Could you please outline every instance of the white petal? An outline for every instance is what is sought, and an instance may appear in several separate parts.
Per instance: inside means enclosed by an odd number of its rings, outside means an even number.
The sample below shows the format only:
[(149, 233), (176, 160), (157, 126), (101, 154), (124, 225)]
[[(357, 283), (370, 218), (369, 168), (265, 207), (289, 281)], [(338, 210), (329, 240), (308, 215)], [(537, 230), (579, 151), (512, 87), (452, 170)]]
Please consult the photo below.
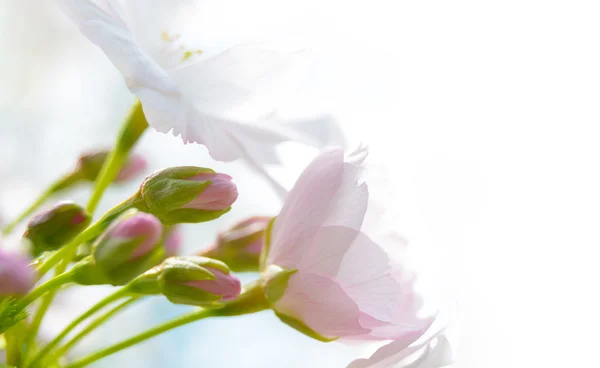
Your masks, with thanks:
[[(231, 117), (234, 110), (242, 108), (256, 98), (270, 90), (277, 81), (281, 80), (298, 54), (298, 52), (284, 52), (273, 49), (265, 45), (252, 43), (237, 45), (217, 55), (199, 62), (186, 65), (170, 70), (170, 74), (184, 92), (199, 110), (211, 115), (226, 117)], [(265, 116), (277, 109), (277, 103), (271, 101), (265, 108), (258, 112), (257, 116)]]
[(294, 140), (301, 142), (320, 148), (331, 146), (344, 148), (346, 144), (346, 140), (340, 125), (333, 116), (326, 115), (322, 115), (311, 118), (290, 122), (284, 122), (280, 124), (282, 128), (293, 133), (297, 137)]
[(137, 88), (133, 90), (140, 98), (145, 115), (149, 124), (159, 132), (167, 133), (171, 131), (175, 136), (180, 135), (184, 143), (195, 142), (205, 145), (214, 159), (221, 161), (231, 161), (243, 156), (243, 152), (235, 139), (228, 134), (227, 129), (229, 122), (206, 115), (202, 115), (182, 99), (147, 88)]
[(369, 359), (358, 359), (349, 364), (346, 368), (436, 368), (447, 367), (453, 363), (453, 355), (451, 346), (448, 340), (442, 333), (438, 331), (429, 334), (416, 343), (408, 347), (406, 346), (406, 342), (402, 340), (397, 340), (381, 347)]
[(164, 70), (149, 57), (135, 40), (131, 31), (115, 8), (106, 6), (105, 11), (89, 0), (59, 0), (60, 5), (65, 12), (78, 26), (81, 32), (91, 41), (102, 49), (109, 59), (125, 77), (127, 83), (130, 88), (143, 87), (159, 90), (165, 93), (172, 93), (177, 94), (178, 90)]

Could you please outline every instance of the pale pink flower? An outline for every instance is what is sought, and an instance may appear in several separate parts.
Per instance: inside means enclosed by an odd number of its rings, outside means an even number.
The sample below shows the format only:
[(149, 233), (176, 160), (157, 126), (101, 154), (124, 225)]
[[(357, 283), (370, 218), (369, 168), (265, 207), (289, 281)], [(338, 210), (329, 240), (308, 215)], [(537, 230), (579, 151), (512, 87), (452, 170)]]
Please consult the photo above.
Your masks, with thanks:
[(268, 253), (262, 266), (267, 293), (274, 280), (284, 272), (289, 276), (284, 292), (271, 302), (272, 307), (282, 320), (291, 319), (299, 322), (322, 338), (329, 339), (383, 341), (400, 341), (396, 344), (408, 346), (420, 338), (432, 324), (434, 318), (420, 315), (423, 300), (415, 287), (415, 276), (401, 260), (392, 260), (384, 248), (406, 246), (401, 236), (390, 236), (392, 232), (377, 231), (385, 245), (370, 238), (370, 229), (363, 226), (363, 221), (370, 205), (368, 188), (362, 179), (362, 162), (366, 156), (366, 149), (356, 151), (346, 160), (341, 148), (322, 153), (306, 168), (289, 194), (271, 229)]

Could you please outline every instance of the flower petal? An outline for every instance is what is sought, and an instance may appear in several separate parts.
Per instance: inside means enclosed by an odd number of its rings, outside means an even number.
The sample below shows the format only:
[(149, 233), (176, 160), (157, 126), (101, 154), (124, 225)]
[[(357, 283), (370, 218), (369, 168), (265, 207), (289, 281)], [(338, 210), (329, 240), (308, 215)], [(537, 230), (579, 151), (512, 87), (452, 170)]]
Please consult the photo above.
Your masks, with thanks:
[(275, 221), (272, 236), (272, 242), (267, 264), (275, 263), (280, 266), (290, 268), (297, 268), (308, 249), (313, 243), (313, 239), (321, 226), (341, 226), (359, 229), (366, 210), (368, 198), (368, 191), (366, 185), (357, 185), (359, 167), (343, 162), (343, 152), (340, 148), (322, 153), (306, 168), (289, 194), (281, 212)]
[(267, 259), (267, 264), (273, 264), (292, 269), (297, 268), (307, 247), (312, 244), (312, 240), (321, 224), (325, 221), (332, 200), (342, 184), (344, 168), (343, 161), (343, 151), (339, 149), (324, 152), (315, 158), (303, 172), (290, 192), (279, 215), (277, 216), (272, 229), (270, 250)]
[(414, 345), (408, 346), (406, 339), (395, 340), (388, 344), (381, 347), (369, 359), (358, 359), (350, 363), (346, 368), (436, 368), (445, 367), (453, 363), (453, 353), (448, 339), (439, 331), (427, 335)]
[[(416, 311), (412, 310), (414, 294), (410, 284), (400, 285), (392, 271), (389, 258), (382, 248), (364, 234), (354, 229), (340, 226), (332, 226), (319, 229), (310, 248), (306, 250), (299, 268), (304, 271), (328, 277), (336, 280), (359, 307), (362, 313), (374, 319), (377, 323), (363, 326), (369, 329), (382, 326), (392, 323), (395, 331), (403, 331), (420, 328), (415, 316)], [(407, 315), (400, 315), (402, 310), (406, 311)]]
[(274, 307), (278, 312), (300, 320), (310, 328), (326, 337), (333, 337), (351, 335), (361, 335), (369, 332), (369, 330), (362, 328), (359, 322), (360, 312), (357, 305), (346, 294), (339, 284), (329, 278), (300, 271), (291, 276), (284, 294)]
[(117, 12), (120, 7), (113, 7), (104, 2), (104, 9), (89, 0), (59, 0), (62, 9), (75, 23), (87, 38), (102, 49), (109, 59), (124, 76), (130, 89), (142, 86), (169, 93), (178, 93), (178, 89), (173, 83), (166, 72), (158, 65), (141, 49), (124, 20)]
[[(247, 104), (263, 95), (282, 79), (297, 56), (299, 52), (283, 52), (258, 43), (247, 43), (234, 46), (217, 55), (195, 63), (188, 64), (169, 70), (170, 74), (191, 101), (199, 110), (211, 115), (222, 117), (230, 117), (234, 110), (244, 108)], [(271, 100), (264, 108), (253, 112), (259, 116), (269, 116), (277, 107), (277, 103)]]

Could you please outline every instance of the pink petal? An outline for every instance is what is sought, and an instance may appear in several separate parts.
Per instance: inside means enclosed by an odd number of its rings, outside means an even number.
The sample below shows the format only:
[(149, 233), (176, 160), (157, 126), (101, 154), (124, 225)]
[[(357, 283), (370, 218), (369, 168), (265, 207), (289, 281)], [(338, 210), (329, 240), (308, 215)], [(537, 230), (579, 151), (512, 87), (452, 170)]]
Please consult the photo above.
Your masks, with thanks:
[(362, 335), (370, 331), (361, 327), (359, 320), (360, 312), (357, 305), (348, 297), (339, 284), (329, 278), (299, 271), (290, 277), (284, 296), (275, 304), (275, 309), (279, 312), (300, 320), (313, 330), (326, 337), (332, 337)]
[(280, 213), (274, 223), (271, 235), (271, 246), (267, 260), (267, 264), (276, 264), (283, 267), (296, 268), (300, 261), (307, 245), (312, 243), (312, 239), (321, 224), (325, 221), (331, 202), (342, 183), (343, 171), (343, 150), (337, 149), (324, 152), (312, 161), (300, 176), (287, 198)]
[(414, 331), (425, 330), (432, 320), (416, 318), (422, 303), (422, 297), (414, 290), (414, 276), (401, 265), (392, 265), (389, 258), (382, 248), (364, 234), (353, 229), (336, 226), (319, 229), (310, 248), (306, 250), (299, 267), (302, 271), (330, 278), (336, 281), (359, 308), (361, 315), (359, 321), (363, 327), (372, 331), (364, 339), (392, 339), (399, 338)]
[(343, 162), (343, 152), (340, 148), (322, 153), (306, 168), (289, 194), (281, 212), (277, 218), (273, 227), (271, 248), (267, 263), (275, 263), (281, 266), (292, 268), (296, 268), (306, 252), (306, 248), (312, 241), (319, 227), (326, 226), (343, 226), (359, 230), (366, 211), (368, 199), (368, 191), (366, 185), (359, 183), (361, 167), (352, 164)]
[(302, 261), (300, 268), (308, 272), (329, 277), (339, 283), (347, 294), (359, 307), (361, 311), (382, 322), (391, 322), (397, 309), (401, 308), (403, 294), (409, 291), (404, 291), (392, 275), (389, 260), (385, 252), (365, 235), (354, 229), (337, 226), (320, 228), (312, 246)]

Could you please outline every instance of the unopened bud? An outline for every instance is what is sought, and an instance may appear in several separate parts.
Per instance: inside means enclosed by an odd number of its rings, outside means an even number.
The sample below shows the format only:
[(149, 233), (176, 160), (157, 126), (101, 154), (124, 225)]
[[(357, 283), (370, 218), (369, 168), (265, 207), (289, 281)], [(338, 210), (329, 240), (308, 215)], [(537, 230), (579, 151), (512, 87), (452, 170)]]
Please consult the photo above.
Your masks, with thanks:
[(220, 260), (224, 262), (233, 270), (238, 272), (251, 271), (258, 271), (260, 256), (264, 241), (266, 229), (272, 217), (260, 216), (255, 216), (239, 223), (228, 230), (219, 235), (214, 246), (201, 255)]
[(135, 204), (140, 210), (151, 213), (157, 217), (165, 224), (190, 223), (209, 221), (217, 218), (229, 211), (231, 206), (237, 198), (238, 194), (237, 188), (229, 175), (217, 173), (209, 169), (194, 167), (175, 167), (162, 170), (151, 175), (142, 183), (138, 196), (142, 199)]
[(51, 209), (36, 215), (29, 223), (27, 229), (23, 236), (32, 242), (32, 254), (37, 257), (43, 252), (55, 250), (67, 243), (87, 227), (91, 221), (91, 217), (85, 212), (83, 208), (72, 202), (66, 202), (57, 205)]
[(164, 240), (165, 256), (170, 257), (178, 255), (181, 249), (182, 241), (183, 243), (183, 238), (180, 229), (176, 226), (175, 226), (168, 229)]
[(34, 286), (36, 279), (36, 275), (34, 269), (29, 266), (29, 260), (19, 254), (13, 253), (9, 253), (4, 250), (0, 249), (0, 296), (21, 296), (27, 294)]
[(133, 154), (129, 158), (116, 177), (114, 182), (124, 182), (132, 179), (138, 176), (147, 169), (148, 165), (147, 161), (139, 155)]
[[(78, 174), (83, 180), (94, 182), (101, 170), (103, 165), (109, 154), (109, 151), (98, 151), (81, 155), (78, 161), (74, 172)], [(142, 173), (147, 168), (147, 163), (142, 156), (132, 154), (123, 166), (115, 179), (115, 182), (123, 182), (129, 180)]]
[(241, 282), (231, 274), (227, 266), (222, 262), (208, 258), (195, 256), (169, 258), (163, 263), (159, 281), (161, 292), (173, 303), (208, 307), (213, 306), (218, 306), (220, 302), (229, 301), (237, 298), (241, 291)]
[(159, 262), (164, 251), (158, 246), (162, 235), (162, 226), (159, 220), (150, 214), (143, 213), (133, 210), (126, 212), (114, 221), (104, 233), (97, 239), (92, 248), (93, 266), (97, 274), (101, 274), (106, 281), (114, 285), (124, 285)]

